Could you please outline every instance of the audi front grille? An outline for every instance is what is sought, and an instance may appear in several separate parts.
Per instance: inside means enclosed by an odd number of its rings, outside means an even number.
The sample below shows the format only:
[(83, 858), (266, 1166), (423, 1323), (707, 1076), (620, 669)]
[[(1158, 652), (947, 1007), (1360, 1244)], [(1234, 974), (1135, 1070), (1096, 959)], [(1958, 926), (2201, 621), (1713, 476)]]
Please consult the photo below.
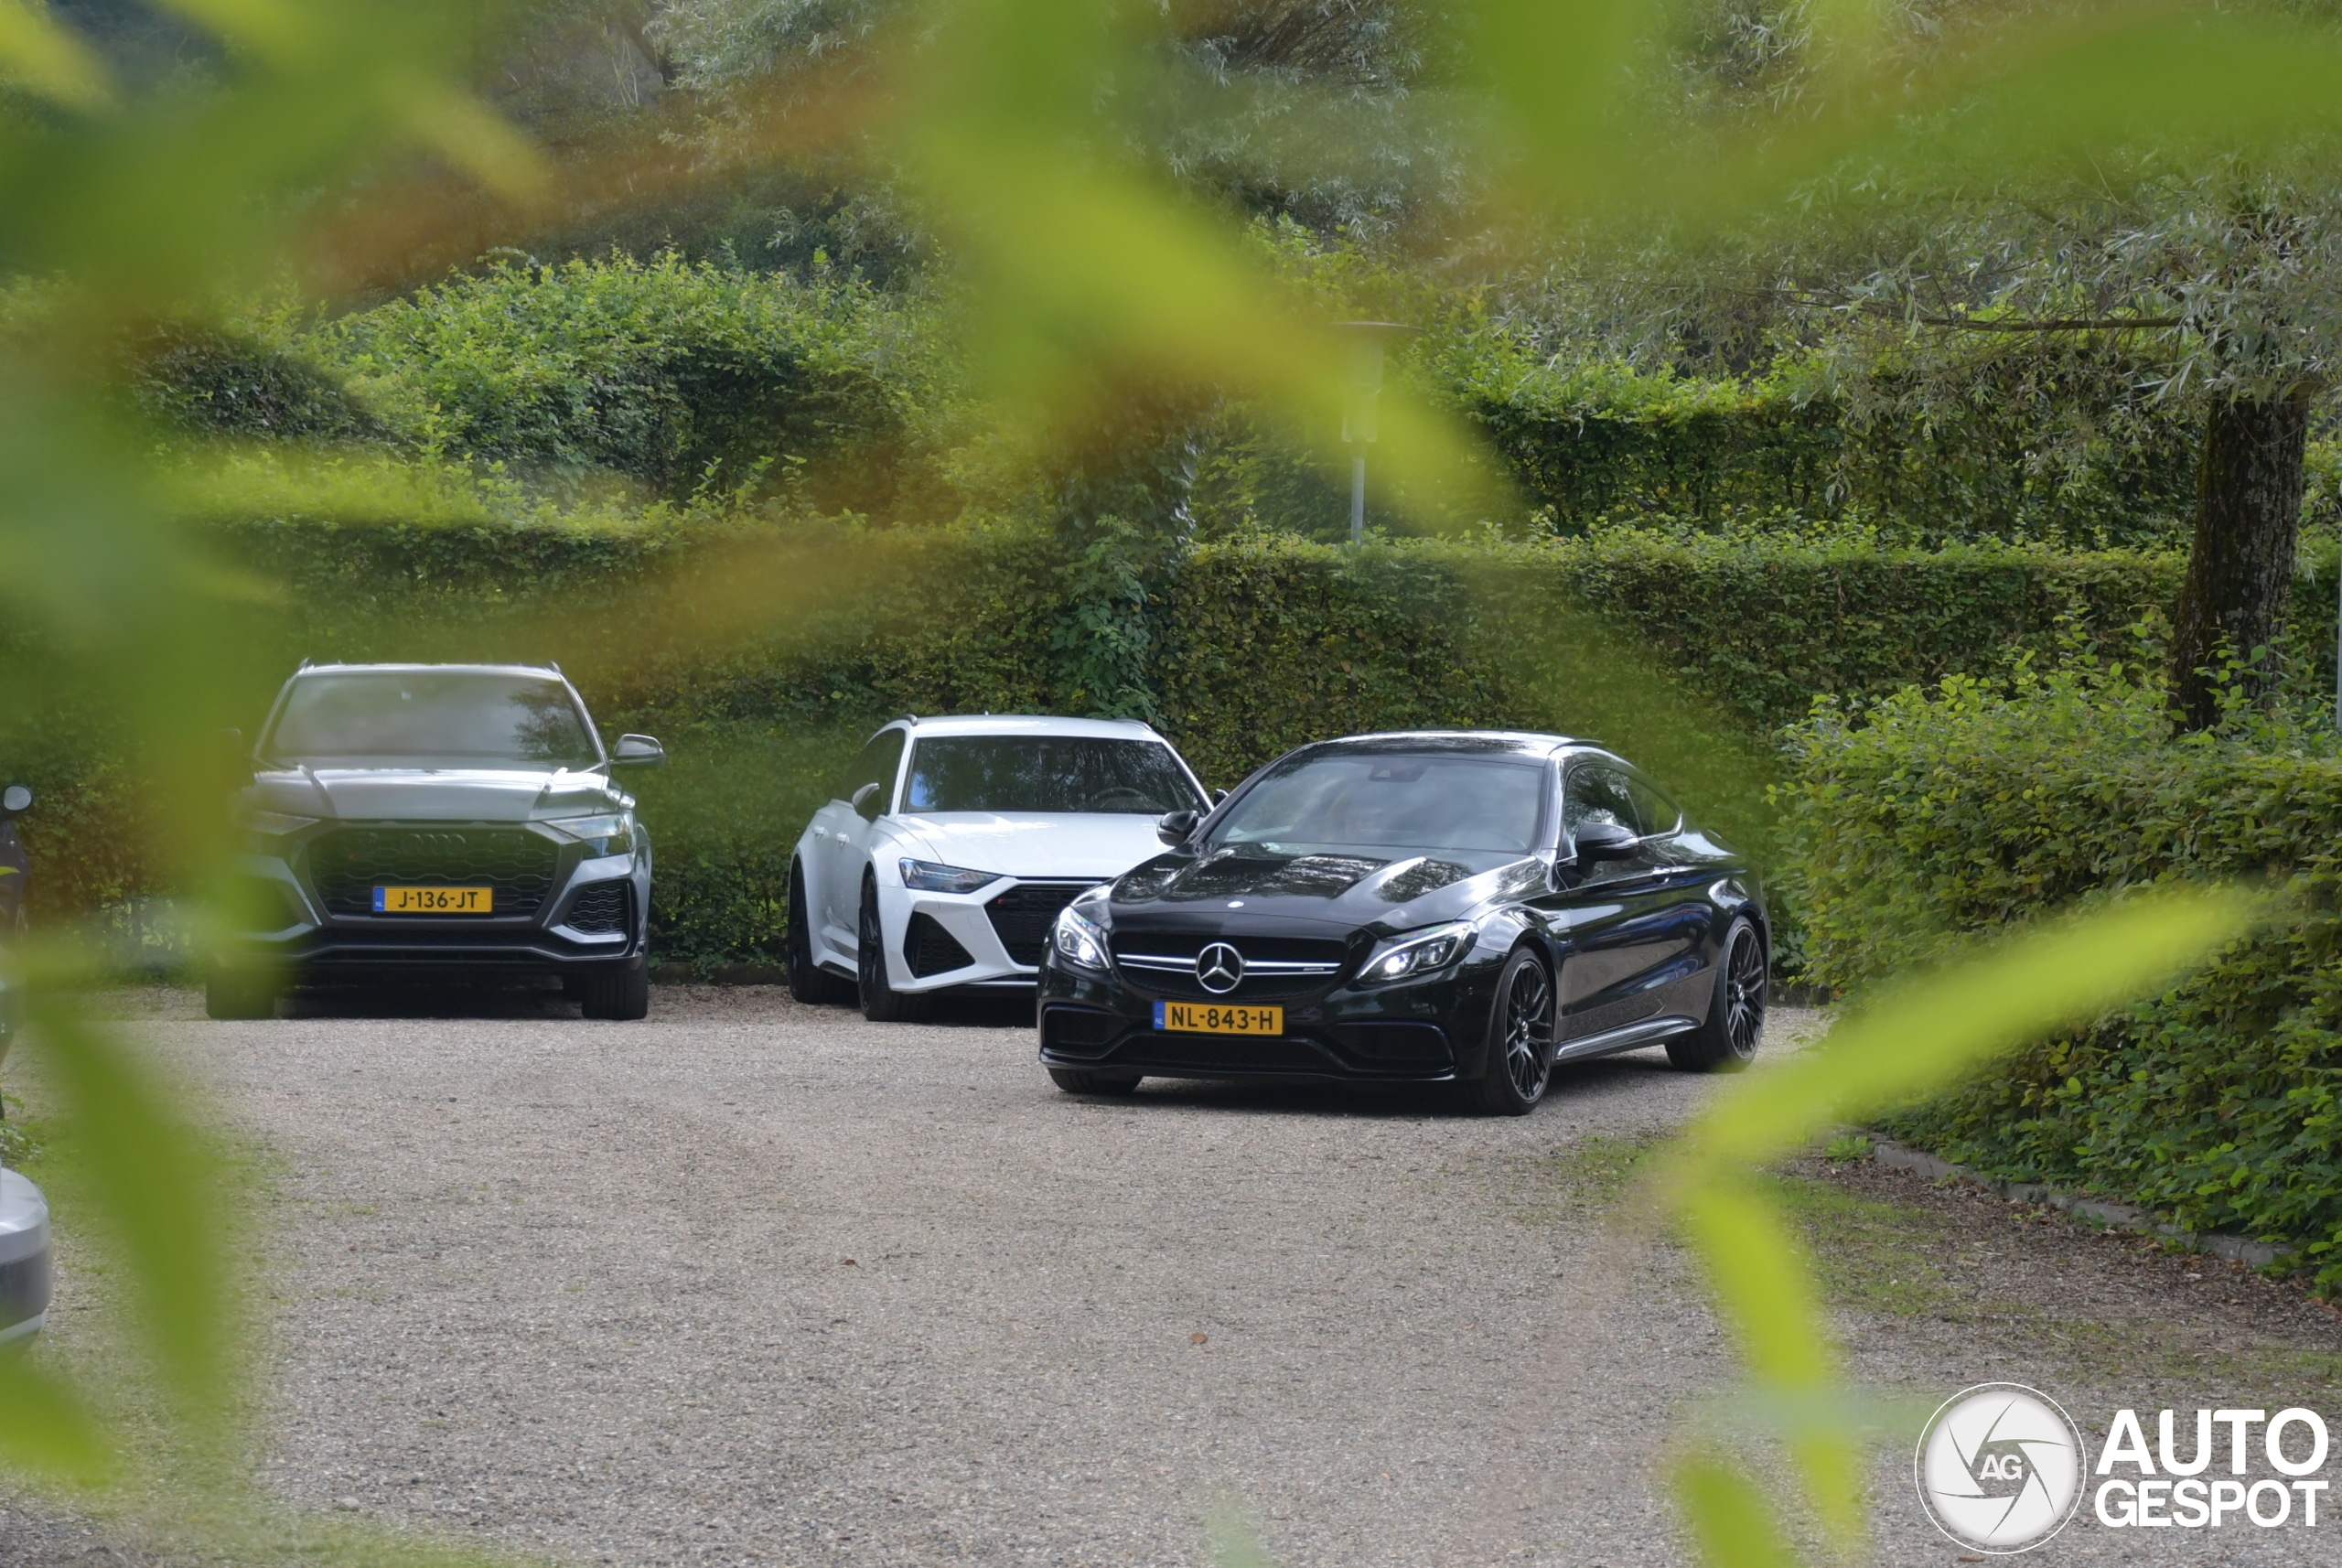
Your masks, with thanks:
[(1024, 882), (987, 901), (984, 908), (994, 929), (1011, 960), (1023, 967), (1038, 968), (1043, 959), (1057, 917), (1073, 899), (1098, 884), (1093, 881)]
[(493, 887), (495, 916), (534, 916), (554, 886), (560, 847), (551, 839), (518, 827), (381, 827), (338, 829), (320, 836), (307, 849), (306, 865), (311, 883), (323, 907), (335, 916), (368, 916), (373, 913), (373, 888), (381, 885), (487, 886)]

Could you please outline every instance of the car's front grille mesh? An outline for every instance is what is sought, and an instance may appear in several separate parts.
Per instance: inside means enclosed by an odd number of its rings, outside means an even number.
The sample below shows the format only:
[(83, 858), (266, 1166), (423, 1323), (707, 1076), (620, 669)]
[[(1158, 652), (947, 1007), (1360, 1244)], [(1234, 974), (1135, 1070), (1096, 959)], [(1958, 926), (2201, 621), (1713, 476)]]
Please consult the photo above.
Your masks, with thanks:
[(307, 868), (313, 887), (324, 908), (338, 917), (372, 914), (374, 887), (386, 885), (489, 886), (494, 888), (494, 913), (499, 916), (532, 916), (542, 906), (553, 886), (559, 850), (553, 841), (520, 828), (434, 827), (342, 828), (321, 836), (308, 847)]
[(938, 921), (923, 912), (912, 914), (907, 928), (905, 947), (907, 961), (913, 974), (922, 978), (967, 967), (974, 961), (970, 952)]
[(1039, 967), (1058, 915), (1072, 899), (1097, 884), (1086, 881), (1023, 883), (987, 901), (985, 908), (992, 926), (1013, 962), (1030, 968)]
[(630, 905), (630, 886), (625, 880), (616, 880), (586, 885), (573, 900), (564, 924), (577, 931), (587, 934), (618, 933), (626, 930)]
[[(1346, 943), (1331, 940), (1220, 936), (1186, 932), (1152, 932), (1117, 929), (1109, 939), (1120, 973), (1133, 988), (1147, 995), (1177, 999), (1272, 1001), (1314, 995), (1330, 989), (1347, 965), (1349, 954)], [(1218, 993), (1205, 988), (1194, 970), (1194, 961), (1206, 945), (1225, 940), (1241, 954), (1248, 968), (1234, 990)]]

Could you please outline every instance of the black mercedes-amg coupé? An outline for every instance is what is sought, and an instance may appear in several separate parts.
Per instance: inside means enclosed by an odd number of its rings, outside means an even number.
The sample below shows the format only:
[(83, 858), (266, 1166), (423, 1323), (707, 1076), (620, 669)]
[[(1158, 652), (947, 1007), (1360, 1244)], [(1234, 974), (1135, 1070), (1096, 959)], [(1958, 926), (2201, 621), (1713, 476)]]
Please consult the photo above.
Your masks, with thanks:
[(1204, 816), (1174, 811), (1159, 826), (1169, 850), (1069, 904), (1055, 926), (1039, 985), (1040, 1058), (1060, 1089), (1084, 1094), (1126, 1094), (1145, 1076), (1220, 1079), (1256, 1076), (1455, 1083), (1490, 1113), (1527, 1113), (1545, 1094), (1554, 1065), (1662, 1043), (1676, 1067), (1704, 1071), (1746, 1063), (1756, 1047), (1766, 1004), (1768, 928), (1758, 880), (1746, 857), (1686, 819), (1669, 796), (1629, 763), (1594, 744), (1549, 735), (1425, 731), (1356, 736), (1302, 746), (1265, 767)]

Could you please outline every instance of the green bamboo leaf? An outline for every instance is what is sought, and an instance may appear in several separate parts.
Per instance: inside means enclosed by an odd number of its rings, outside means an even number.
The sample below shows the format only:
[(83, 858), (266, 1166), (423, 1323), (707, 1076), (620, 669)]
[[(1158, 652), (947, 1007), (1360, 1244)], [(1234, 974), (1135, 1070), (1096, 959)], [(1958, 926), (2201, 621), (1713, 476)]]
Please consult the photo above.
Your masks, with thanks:
[(419, 143), (434, 150), (491, 191), (515, 203), (532, 204), (543, 199), (552, 185), (551, 166), (537, 147), (513, 125), (471, 94), (443, 82), (389, 83), (405, 126)]
[(69, 1388), (33, 1367), (20, 1349), (0, 1353), (0, 1465), (61, 1479), (86, 1482), (101, 1479), (110, 1468), (111, 1456), (82, 1405)]
[(103, 106), (111, 96), (104, 65), (71, 32), (51, 21), (41, 7), (24, 0), (0, 0), (0, 81), (66, 106), (84, 110)]
[(1702, 1164), (1755, 1165), (1803, 1147), (1823, 1130), (1950, 1083), (1982, 1059), (2063, 1026), (2084, 1020), (2165, 983), (2250, 930), (2269, 910), (2270, 899), (2230, 888), (2143, 894), (2099, 909), (2047, 921), (2003, 939), (1967, 961), (1893, 987), (1834, 1028), (1821, 1045), (1742, 1079), (1682, 1136), (1671, 1179), (1685, 1179)]
[(44, 1060), (44, 1069), (85, 1154), (90, 1188), (135, 1284), (157, 1363), (186, 1415), (201, 1421), (216, 1413), (226, 1388), (228, 1342), (227, 1297), (212, 1173), (194, 1133), (165, 1109), (156, 1079), (112, 1033), (89, 1024), (52, 985), (33, 988), (27, 1021)]
[[(1838, 1374), (1838, 1355), (1804, 1248), (1773, 1204), (1746, 1184), (1710, 1180), (1684, 1194), (1681, 1209), (1688, 1237), (1701, 1254), (1723, 1316), (1756, 1382), (1767, 1392), (1812, 1401), (1824, 1410)], [(1799, 1423), (1789, 1433), (1789, 1444), (1819, 1517), (1835, 1537), (1851, 1542), (1862, 1534), (1861, 1453), (1842, 1423), (1826, 1420)]]
[(1216, 1568), (1273, 1568), (1272, 1562), (1254, 1530), (1233, 1498), (1224, 1496), (1214, 1498), (1206, 1510), (1206, 1535)]
[(330, 26), (317, 5), (301, 6), (281, 0), (156, 0), (158, 5), (206, 28), (224, 41), (248, 48), (281, 64), (297, 63), (317, 48)]
[(1742, 1472), (1713, 1455), (1699, 1454), (1681, 1463), (1674, 1473), (1674, 1492), (1685, 1513), (1700, 1556), (1714, 1568), (1794, 1568), (1795, 1561), (1767, 1498)]

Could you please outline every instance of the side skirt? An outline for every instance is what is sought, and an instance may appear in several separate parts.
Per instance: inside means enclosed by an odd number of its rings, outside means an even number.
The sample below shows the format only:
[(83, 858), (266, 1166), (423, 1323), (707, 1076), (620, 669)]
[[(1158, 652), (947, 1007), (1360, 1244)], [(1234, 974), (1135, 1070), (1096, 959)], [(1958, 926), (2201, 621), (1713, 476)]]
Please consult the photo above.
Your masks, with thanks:
[(1566, 1042), (1557, 1049), (1554, 1059), (1556, 1063), (1594, 1058), (1640, 1047), (1698, 1027), (1696, 1020), (1677, 1015), (1639, 1021), (1574, 1041)]

